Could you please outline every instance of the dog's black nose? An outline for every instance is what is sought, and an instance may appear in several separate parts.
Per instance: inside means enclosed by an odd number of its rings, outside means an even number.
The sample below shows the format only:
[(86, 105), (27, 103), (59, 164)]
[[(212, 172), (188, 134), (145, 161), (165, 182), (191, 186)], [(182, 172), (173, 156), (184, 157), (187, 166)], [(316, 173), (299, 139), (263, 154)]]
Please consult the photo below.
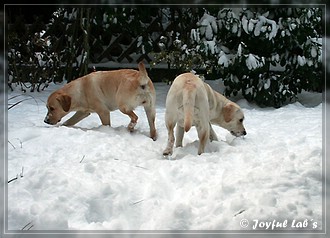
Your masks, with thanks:
[(243, 131), (243, 132), (244, 137), (247, 133), (246, 131)]

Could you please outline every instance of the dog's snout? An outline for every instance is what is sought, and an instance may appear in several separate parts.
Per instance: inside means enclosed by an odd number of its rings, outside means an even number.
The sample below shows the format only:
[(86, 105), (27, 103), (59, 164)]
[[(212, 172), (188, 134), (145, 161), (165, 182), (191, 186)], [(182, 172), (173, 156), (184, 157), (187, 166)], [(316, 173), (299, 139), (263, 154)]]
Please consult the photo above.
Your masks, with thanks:
[(248, 133), (244, 130), (245, 131), (240, 131), (236, 132), (234, 131), (230, 131), (231, 134), (237, 137), (244, 136)]
[(44, 120), (45, 123), (48, 124), (52, 125), (52, 123), (50, 119), (48, 114), (47, 114)]

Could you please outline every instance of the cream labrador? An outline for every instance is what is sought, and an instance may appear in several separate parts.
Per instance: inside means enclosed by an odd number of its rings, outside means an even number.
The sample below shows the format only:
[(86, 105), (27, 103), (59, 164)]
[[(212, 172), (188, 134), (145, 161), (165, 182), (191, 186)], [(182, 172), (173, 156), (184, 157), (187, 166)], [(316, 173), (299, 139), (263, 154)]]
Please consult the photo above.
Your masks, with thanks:
[(199, 77), (191, 73), (185, 73), (178, 76), (173, 82), (166, 98), (166, 105), (165, 120), (168, 133), (168, 139), (167, 146), (162, 155), (169, 155), (173, 153), (173, 148), (175, 140), (173, 129), (176, 125), (176, 147), (182, 146), (183, 135), (194, 125), (198, 131), (199, 142), (198, 155), (203, 154), (207, 140), (218, 140), (216, 135), (211, 125), (212, 124), (220, 126), (226, 129), (236, 136), (241, 136), (246, 135), (246, 131), (243, 125), (244, 115), (239, 106), (235, 103), (229, 100), (219, 93), (213, 90), (208, 84), (203, 82)]
[(150, 137), (156, 141), (155, 116), (155, 90), (152, 82), (148, 76), (144, 65), (141, 61), (138, 65), (139, 70), (127, 69), (122, 69), (118, 70), (93, 72), (69, 83), (60, 89), (52, 93), (49, 97), (47, 103), (48, 112), (45, 118), (44, 122), (53, 125), (58, 123), (66, 115), (73, 110), (77, 112), (62, 125), (71, 126), (77, 123), (94, 112), (98, 114), (102, 124), (111, 126), (110, 117), (110, 112), (118, 109), (123, 113), (129, 116), (131, 120), (128, 126), (128, 130), (132, 132), (137, 122), (138, 116), (132, 111), (138, 106), (142, 105), (145, 109), (150, 129)]

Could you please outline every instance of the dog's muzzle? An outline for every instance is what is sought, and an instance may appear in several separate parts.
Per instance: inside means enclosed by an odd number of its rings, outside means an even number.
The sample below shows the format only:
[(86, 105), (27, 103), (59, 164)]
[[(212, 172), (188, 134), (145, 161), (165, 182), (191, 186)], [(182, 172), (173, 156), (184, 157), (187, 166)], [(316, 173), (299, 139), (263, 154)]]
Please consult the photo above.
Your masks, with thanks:
[(47, 115), (46, 118), (44, 120), (45, 123), (50, 124), (51, 124)]
[(230, 131), (231, 134), (237, 137), (244, 136), (248, 133), (244, 130), (245, 131), (239, 132)]
[[(56, 123), (52, 123), (50, 120), (48, 115), (47, 115), (44, 120), (45, 123), (48, 124), (53, 125), (57, 123), (56, 121)], [(60, 121), (61, 120), (57, 121), (60, 122)]]

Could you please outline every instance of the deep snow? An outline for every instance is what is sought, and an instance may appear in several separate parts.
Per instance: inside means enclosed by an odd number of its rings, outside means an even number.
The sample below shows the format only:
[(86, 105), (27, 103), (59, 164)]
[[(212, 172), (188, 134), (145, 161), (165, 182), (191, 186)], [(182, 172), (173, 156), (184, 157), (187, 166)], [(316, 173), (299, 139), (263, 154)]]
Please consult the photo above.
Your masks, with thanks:
[[(284, 223), (287, 219), (288, 225), (282, 229), (289, 231), (302, 229), (291, 227), (293, 221), (296, 226), (307, 220), (307, 230), (313, 230), (315, 223), (317, 230), (322, 228), (322, 111), (321, 94), (305, 93), (300, 101), (278, 109), (268, 108), (260, 108), (241, 99), (237, 101), (245, 113), (245, 127), (248, 135), (243, 138), (234, 138), (224, 129), (214, 126), (220, 141), (210, 143), (203, 155), (197, 156), (198, 139), (195, 128), (184, 135), (184, 148), (175, 148), (172, 158), (163, 158), (162, 152), (166, 145), (167, 133), (164, 123), (165, 99), (169, 86), (162, 83), (155, 83), (157, 95), (157, 111), (156, 124), (158, 131), (158, 139), (155, 143), (148, 137), (149, 127), (142, 107), (136, 109), (139, 119), (135, 133), (130, 133), (125, 129), (130, 119), (118, 111), (111, 113), (112, 127), (100, 126), (100, 121), (96, 113), (85, 119), (74, 127), (50, 126), (43, 122), (46, 112), (45, 103), (50, 92), (59, 87), (53, 85), (41, 93), (23, 94), (17, 91), (8, 93), (9, 104), (26, 99), (8, 111), (8, 180), (19, 177), (8, 184), (8, 230), (36, 230), (199, 230), (252, 230), (257, 219), (259, 222), (274, 221)], [(210, 84), (219, 91), (222, 87), (217, 80)], [(246, 222), (245, 218), (250, 223), (246, 228), (242, 228)]]

